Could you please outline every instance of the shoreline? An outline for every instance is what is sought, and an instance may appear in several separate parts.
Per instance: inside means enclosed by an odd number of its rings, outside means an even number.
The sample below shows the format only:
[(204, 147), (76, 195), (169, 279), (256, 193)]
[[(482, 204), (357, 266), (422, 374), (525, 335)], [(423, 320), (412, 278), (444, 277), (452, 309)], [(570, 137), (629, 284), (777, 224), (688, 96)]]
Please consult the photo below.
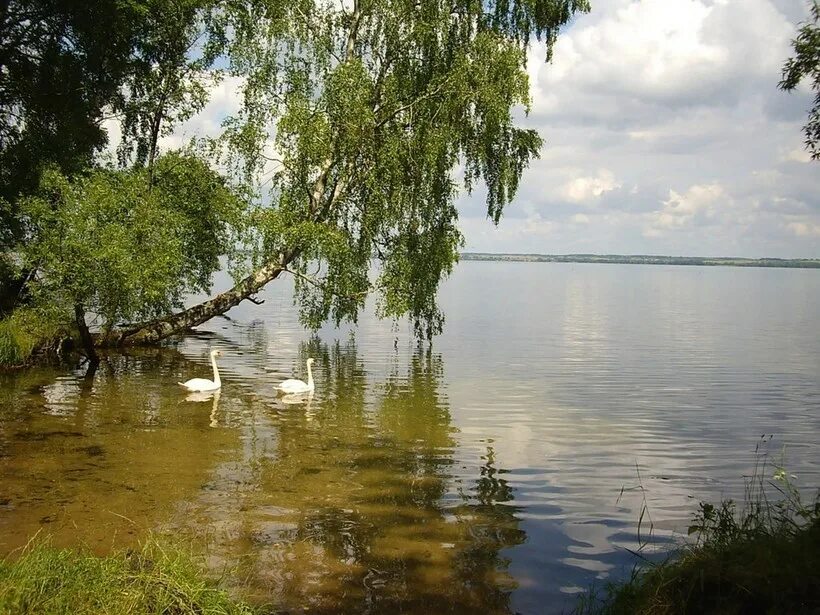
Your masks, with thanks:
[(820, 269), (820, 259), (745, 258), (735, 257), (700, 257), (649, 255), (612, 255), (578, 254), (555, 255), (539, 254), (464, 252), (459, 256), (462, 261), (530, 262), (545, 262), (595, 264), (665, 265), (754, 267), (763, 268), (785, 268)]

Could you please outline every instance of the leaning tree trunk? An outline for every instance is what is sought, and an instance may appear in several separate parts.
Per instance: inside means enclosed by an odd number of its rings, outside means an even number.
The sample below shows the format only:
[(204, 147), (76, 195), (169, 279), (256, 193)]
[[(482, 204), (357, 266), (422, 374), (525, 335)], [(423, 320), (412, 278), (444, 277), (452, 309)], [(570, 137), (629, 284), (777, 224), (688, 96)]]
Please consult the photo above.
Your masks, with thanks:
[(242, 280), (231, 289), (201, 303), (176, 314), (130, 328), (113, 330), (106, 334), (96, 336), (95, 342), (97, 347), (112, 347), (128, 345), (148, 345), (157, 343), (173, 335), (184, 332), (214, 317), (225, 313), (246, 299), (249, 299), (269, 282), (277, 278), (285, 269), (287, 261), (283, 263), (268, 264)]

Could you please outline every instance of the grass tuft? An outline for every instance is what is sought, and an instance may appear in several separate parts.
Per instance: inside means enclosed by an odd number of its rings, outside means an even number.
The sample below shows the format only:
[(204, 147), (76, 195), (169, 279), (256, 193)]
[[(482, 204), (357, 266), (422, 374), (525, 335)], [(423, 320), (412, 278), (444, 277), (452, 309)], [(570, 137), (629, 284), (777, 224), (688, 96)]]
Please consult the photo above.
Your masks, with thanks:
[(6, 318), (0, 319), (0, 367), (15, 367), (25, 365), (39, 349), (45, 347), (56, 338), (61, 336), (62, 329), (58, 315), (45, 310), (29, 308), (19, 308)]
[(576, 613), (616, 615), (715, 613), (726, 614), (764, 613), (820, 613), (820, 501), (816, 497), (813, 504), (805, 506), (789, 474), (780, 466), (771, 475), (764, 458), (759, 464), (746, 487), (746, 501), (740, 510), (730, 499), (717, 506), (702, 502), (688, 531), (697, 538), (694, 543), (682, 546), (668, 561), (655, 565), (646, 563), (634, 570), (630, 579), (622, 583), (614, 583), (584, 596), (576, 609)]
[(98, 557), (84, 550), (52, 548), (47, 542), (40, 541), (26, 548), (19, 558), (0, 562), (0, 612), (8, 615), (29, 614), (55, 615), (60, 614), (79, 615), (105, 613), (128, 615), (149, 614), (185, 615), (189, 614), (212, 615), (253, 614), (251, 607), (232, 600), (228, 594), (204, 578), (199, 566), (185, 551), (174, 547), (165, 547), (153, 540), (146, 543), (140, 551), (123, 550), (106, 557)]

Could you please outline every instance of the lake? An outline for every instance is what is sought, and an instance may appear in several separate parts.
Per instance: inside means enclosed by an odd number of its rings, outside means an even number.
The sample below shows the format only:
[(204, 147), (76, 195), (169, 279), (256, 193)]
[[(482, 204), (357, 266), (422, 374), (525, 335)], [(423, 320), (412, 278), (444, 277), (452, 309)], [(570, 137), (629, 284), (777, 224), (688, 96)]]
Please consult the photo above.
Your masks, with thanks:
[[(820, 272), (809, 270), (484, 262), (462, 262), (440, 291), (446, 331), (430, 345), (415, 343), (407, 324), (376, 320), (369, 309), (356, 327), (325, 327), (314, 336), (299, 327), (289, 280), (276, 281), (261, 295), (264, 305), (243, 304), (170, 347), (108, 354), (93, 375), (67, 368), (42, 368), (0, 375), (0, 552), (8, 554), (41, 530), (59, 545), (84, 544), (99, 553), (134, 544), (150, 533), (167, 534), (205, 554), (208, 567), (239, 595), (283, 611), (395, 613), (547, 613), (567, 611), (588, 586), (629, 576), (639, 548), (655, 558), (683, 536), (699, 501), (740, 498), (760, 451), (787, 468), (807, 498), (820, 486)], [(215, 397), (190, 398), (176, 382), (211, 375), (207, 351), (218, 347), (223, 387)], [(277, 398), (274, 386), (286, 377), (306, 378), (304, 361), (313, 356), (316, 393), (310, 398)]]

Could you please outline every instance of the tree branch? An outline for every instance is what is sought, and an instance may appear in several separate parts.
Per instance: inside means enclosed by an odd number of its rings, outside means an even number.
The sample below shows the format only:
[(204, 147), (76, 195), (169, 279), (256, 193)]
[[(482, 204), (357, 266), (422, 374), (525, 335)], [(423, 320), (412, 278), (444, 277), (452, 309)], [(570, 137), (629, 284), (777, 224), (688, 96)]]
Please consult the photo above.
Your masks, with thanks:
[(441, 82), (436, 88), (421, 95), (408, 103), (397, 108), (376, 124), (376, 128), (380, 128), (389, 121), (408, 109), (412, 109), (413, 106), (426, 99), (433, 97), (441, 92), (445, 85), (449, 82), (450, 78), (449, 77)]
[(355, 49), (355, 44), (357, 40), (359, 23), (361, 18), (361, 13), (360, 0), (354, 0), (354, 9), (352, 17), (351, 28), (348, 34), (345, 47), (345, 61), (349, 61), (353, 56)]

